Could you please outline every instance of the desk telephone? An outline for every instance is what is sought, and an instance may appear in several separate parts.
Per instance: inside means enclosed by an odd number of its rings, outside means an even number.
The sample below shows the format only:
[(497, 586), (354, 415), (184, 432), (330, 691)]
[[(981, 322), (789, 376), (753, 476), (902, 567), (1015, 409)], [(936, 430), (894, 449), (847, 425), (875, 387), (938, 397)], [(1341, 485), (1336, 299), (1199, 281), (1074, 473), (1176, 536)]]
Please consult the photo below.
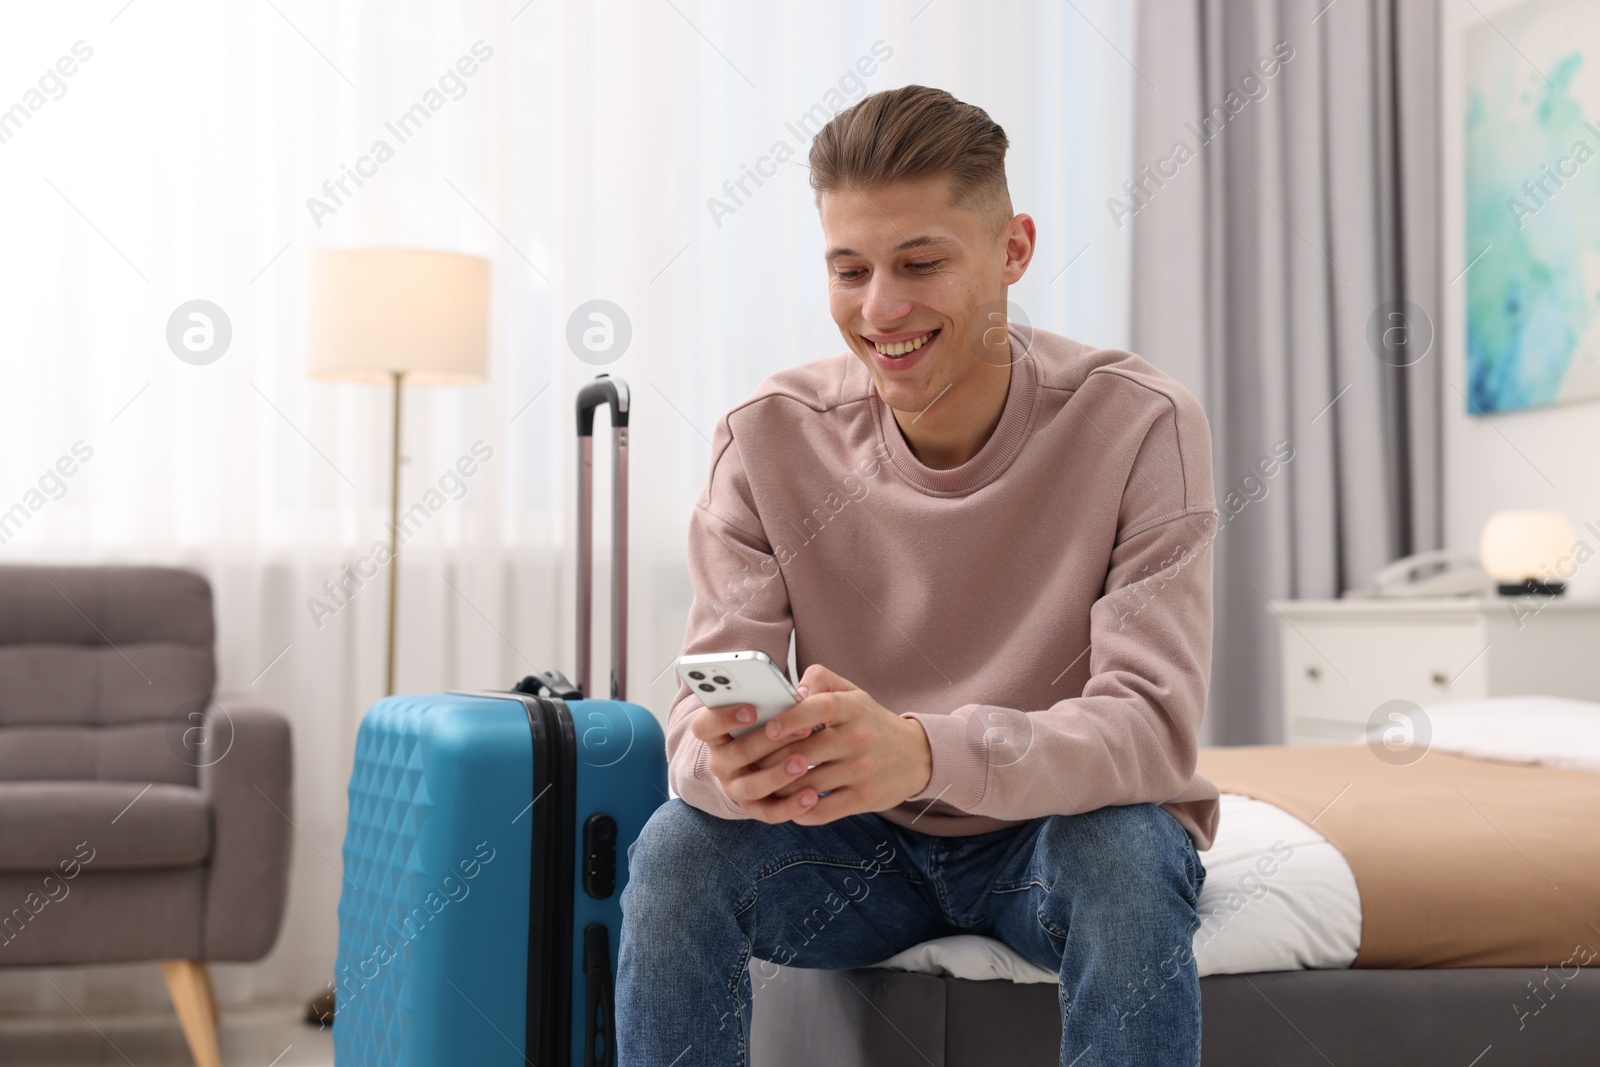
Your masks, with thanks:
[(1364, 589), (1346, 591), (1344, 598), (1409, 598), (1416, 597), (1481, 596), (1493, 594), (1497, 585), (1487, 574), (1477, 558), (1463, 553), (1444, 550), (1436, 550), (1405, 557), (1384, 568), (1374, 577), (1372, 585)]

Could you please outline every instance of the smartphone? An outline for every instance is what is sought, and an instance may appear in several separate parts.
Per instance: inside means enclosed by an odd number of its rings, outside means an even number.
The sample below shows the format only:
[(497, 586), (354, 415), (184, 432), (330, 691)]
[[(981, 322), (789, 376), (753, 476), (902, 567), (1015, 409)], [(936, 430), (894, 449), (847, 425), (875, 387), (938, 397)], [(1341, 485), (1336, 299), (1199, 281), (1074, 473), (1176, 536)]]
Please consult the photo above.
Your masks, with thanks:
[(734, 731), (729, 735), (736, 737), (762, 726), (772, 718), (801, 701), (800, 696), (788, 679), (768, 655), (758, 649), (728, 653), (699, 654), (680, 657), (676, 665), (678, 674), (705, 706), (713, 708), (746, 703), (755, 708), (756, 718), (753, 723)]

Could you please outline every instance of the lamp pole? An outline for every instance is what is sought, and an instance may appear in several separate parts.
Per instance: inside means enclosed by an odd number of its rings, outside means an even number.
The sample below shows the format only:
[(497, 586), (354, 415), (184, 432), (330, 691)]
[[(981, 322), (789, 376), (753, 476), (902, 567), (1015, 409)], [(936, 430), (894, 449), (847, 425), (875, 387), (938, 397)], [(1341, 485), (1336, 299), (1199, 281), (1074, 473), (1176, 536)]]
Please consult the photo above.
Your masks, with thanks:
[(389, 531), (391, 536), (389, 570), (385, 689), (386, 696), (395, 694), (395, 666), (398, 560), (400, 541), (398, 527), (398, 501), (401, 427), (401, 396), (403, 371), (392, 371), (392, 430)]

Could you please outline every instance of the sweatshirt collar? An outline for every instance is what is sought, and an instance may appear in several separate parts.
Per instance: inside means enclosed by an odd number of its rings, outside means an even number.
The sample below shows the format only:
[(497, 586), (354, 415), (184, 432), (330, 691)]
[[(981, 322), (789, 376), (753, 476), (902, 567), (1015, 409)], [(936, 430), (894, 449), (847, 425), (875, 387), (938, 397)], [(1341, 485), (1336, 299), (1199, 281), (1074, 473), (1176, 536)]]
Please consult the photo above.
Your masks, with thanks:
[(976, 454), (958, 467), (940, 470), (928, 467), (915, 457), (888, 406), (871, 385), (872, 403), (877, 415), (880, 439), (889, 452), (891, 464), (913, 485), (932, 495), (958, 496), (969, 494), (998, 478), (1021, 450), (1031, 425), (1038, 389), (1038, 365), (1032, 351), (1031, 336), (1019, 332), (1015, 323), (1008, 325), (1012, 361), (1008, 392), (999, 422), (987, 440)]

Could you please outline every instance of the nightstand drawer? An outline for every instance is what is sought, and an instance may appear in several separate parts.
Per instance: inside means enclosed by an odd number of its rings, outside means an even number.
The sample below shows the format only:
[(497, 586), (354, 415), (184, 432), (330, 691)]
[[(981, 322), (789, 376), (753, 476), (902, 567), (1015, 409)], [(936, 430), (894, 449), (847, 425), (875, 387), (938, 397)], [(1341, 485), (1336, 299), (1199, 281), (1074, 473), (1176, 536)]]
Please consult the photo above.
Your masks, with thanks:
[[(1471, 620), (1418, 620), (1414, 622), (1301, 622), (1283, 629), (1283, 663), (1286, 707), (1291, 733), (1326, 732), (1339, 723), (1365, 724), (1375, 709), (1388, 700), (1405, 699), (1420, 705), (1447, 700), (1487, 696), (1486, 677), (1481, 658), (1485, 646), (1481, 627)], [(1297, 717), (1327, 725), (1301, 730), (1292, 725)]]

